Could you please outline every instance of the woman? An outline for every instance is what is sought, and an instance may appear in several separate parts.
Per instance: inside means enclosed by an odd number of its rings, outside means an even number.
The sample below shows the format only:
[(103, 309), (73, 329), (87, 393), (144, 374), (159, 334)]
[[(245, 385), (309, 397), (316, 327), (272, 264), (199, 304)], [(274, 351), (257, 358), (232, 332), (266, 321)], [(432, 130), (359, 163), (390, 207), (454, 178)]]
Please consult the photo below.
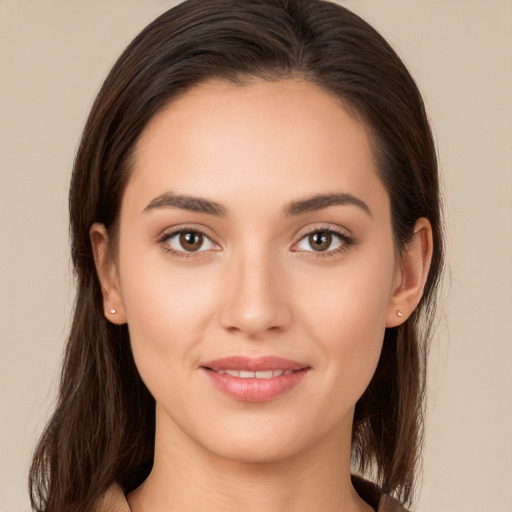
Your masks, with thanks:
[(72, 246), (78, 286), (75, 313), (65, 356), (58, 406), (39, 444), (32, 465), (30, 485), (33, 509), (44, 511), (124, 511), (253, 510), (394, 511), (411, 502), (421, 438), (426, 351), (443, 257), (436, 155), (421, 96), (407, 70), (388, 44), (365, 22), (339, 5), (318, 0), (188, 0), (160, 16), (129, 45), (106, 79), (87, 122), (75, 162), (70, 193)]

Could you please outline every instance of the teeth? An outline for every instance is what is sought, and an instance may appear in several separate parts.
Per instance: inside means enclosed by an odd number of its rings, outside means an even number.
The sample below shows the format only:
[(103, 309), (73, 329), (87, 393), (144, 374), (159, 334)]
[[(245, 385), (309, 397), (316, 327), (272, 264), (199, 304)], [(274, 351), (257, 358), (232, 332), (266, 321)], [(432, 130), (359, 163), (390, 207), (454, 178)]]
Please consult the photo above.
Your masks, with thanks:
[(259, 371), (255, 372), (255, 376), (256, 378), (265, 379), (269, 379), (273, 377), (274, 376), (273, 373), (275, 373), (271, 370), (266, 370), (268, 371)]
[(220, 374), (227, 374), (234, 377), (243, 378), (248, 378), (269, 379), (274, 377), (278, 377), (284, 375), (288, 375), (292, 373), (292, 370), (270, 370), (260, 371), (252, 372), (254, 371), (236, 370), (217, 370), (216, 372)]

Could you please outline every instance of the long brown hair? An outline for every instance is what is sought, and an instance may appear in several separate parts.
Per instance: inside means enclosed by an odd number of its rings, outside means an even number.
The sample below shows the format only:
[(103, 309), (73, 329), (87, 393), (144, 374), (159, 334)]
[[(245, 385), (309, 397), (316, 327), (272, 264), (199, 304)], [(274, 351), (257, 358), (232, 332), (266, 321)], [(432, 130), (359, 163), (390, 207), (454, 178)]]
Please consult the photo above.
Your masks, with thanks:
[(100, 90), (86, 124), (74, 164), (69, 200), (73, 261), (78, 286), (72, 326), (65, 353), (57, 407), (38, 444), (31, 467), (29, 484), (33, 510), (45, 512), (90, 512), (96, 499), (115, 481), (128, 492), (142, 483), (152, 468), (154, 444), (155, 402), (138, 375), (132, 356), (127, 327), (113, 325), (104, 318), (101, 290), (94, 264), (88, 228), (95, 222), (104, 223), (111, 239), (115, 240), (121, 200), (130, 172), (133, 149), (147, 122), (165, 105), (200, 82), (214, 78), (240, 83), (252, 78), (275, 80), (292, 76), (304, 78), (340, 98), (365, 124), (371, 137), (379, 174), (389, 194), (395, 243), (399, 251), (410, 240), (416, 219), (427, 217), (433, 228), (434, 254), (420, 306), (403, 325), (386, 330), (381, 359), (369, 387), (356, 405), (353, 429), (353, 466), (374, 480), (385, 491), (408, 503), (411, 499), (422, 436), (426, 357), (443, 257), (441, 213), (435, 148), (421, 96), (407, 69), (386, 41), (366, 22), (340, 5), (320, 0), (187, 0), (161, 15), (135, 38), (114, 66)]

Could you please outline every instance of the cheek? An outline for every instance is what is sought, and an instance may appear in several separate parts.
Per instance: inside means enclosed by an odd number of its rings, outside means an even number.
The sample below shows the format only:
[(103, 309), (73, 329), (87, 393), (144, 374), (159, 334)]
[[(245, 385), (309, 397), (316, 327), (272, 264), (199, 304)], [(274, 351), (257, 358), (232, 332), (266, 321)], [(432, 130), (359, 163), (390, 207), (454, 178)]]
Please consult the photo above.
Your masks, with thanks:
[(326, 377), (334, 387), (340, 390), (340, 396), (344, 395), (355, 401), (363, 393), (372, 377), (377, 365), (382, 347), (390, 298), (392, 289), (392, 279), (395, 262), (392, 253), (384, 258), (360, 260), (354, 265), (340, 266), (337, 270), (327, 274), (317, 273), (310, 275), (297, 294), (305, 296), (308, 290), (308, 299), (301, 301), (304, 306), (301, 313), (310, 337), (315, 340), (320, 350), (321, 358), (321, 365), (327, 368)]
[(190, 269), (174, 267), (160, 254), (139, 254), (135, 251), (125, 257), (121, 264), (121, 291), (129, 328), (131, 344), (136, 364), (143, 379), (150, 389), (168, 384), (169, 375), (179, 374), (180, 366), (187, 367), (197, 365), (200, 359), (199, 346), (201, 335), (213, 312), (212, 301), (214, 295), (213, 276), (203, 269)]

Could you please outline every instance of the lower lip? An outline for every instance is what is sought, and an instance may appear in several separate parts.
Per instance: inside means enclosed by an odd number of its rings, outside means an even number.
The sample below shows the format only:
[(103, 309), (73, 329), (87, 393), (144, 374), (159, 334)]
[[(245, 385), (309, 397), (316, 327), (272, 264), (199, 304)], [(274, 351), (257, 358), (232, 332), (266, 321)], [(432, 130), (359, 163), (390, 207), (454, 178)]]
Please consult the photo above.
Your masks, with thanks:
[(268, 401), (281, 395), (297, 386), (303, 380), (309, 369), (305, 368), (300, 370), (294, 371), (290, 374), (273, 377), (269, 379), (247, 378), (241, 378), (232, 376), (228, 374), (220, 374), (207, 368), (203, 368), (213, 384), (220, 390), (232, 398), (240, 401), (256, 403)]

